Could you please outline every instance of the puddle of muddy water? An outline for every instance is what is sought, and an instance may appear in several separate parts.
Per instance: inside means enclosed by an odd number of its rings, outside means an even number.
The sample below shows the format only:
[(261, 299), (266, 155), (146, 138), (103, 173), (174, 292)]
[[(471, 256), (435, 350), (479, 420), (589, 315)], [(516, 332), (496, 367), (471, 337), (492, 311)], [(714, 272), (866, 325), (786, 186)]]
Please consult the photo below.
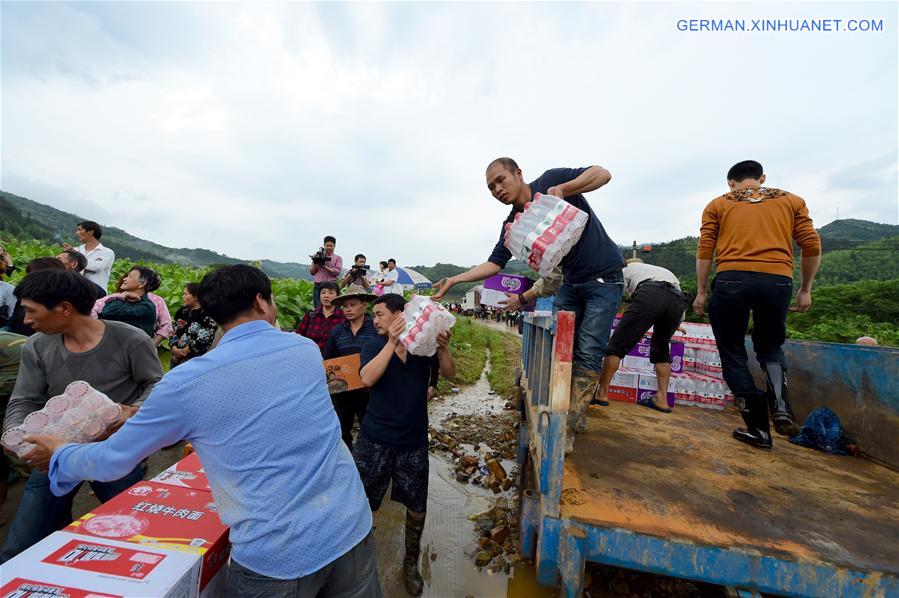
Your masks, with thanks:
[[(557, 596), (559, 591), (537, 585), (533, 566), (521, 563), (515, 565), (510, 574), (489, 572), (486, 567), (480, 571), (474, 565), (478, 537), (470, 517), (488, 510), (497, 495), (485, 488), (457, 482), (452, 465), (445, 453), (432, 454), (430, 459), (428, 511), (422, 543), (420, 566), (425, 585), (423, 596), (444, 598), (459, 597), (506, 597), (535, 598)], [(393, 597), (406, 596), (402, 575), (405, 511), (404, 506), (386, 499), (374, 518), (379, 573), (383, 595)], [(489, 415), (502, 413), (506, 401), (491, 392), (486, 376), (489, 360), (488, 356), (487, 367), (478, 382), (462, 391), (431, 402), (429, 406), (430, 425), (439, 429), (444, 420), (455, 415)], [(508, 491), (500, 494), (509, 496)]]

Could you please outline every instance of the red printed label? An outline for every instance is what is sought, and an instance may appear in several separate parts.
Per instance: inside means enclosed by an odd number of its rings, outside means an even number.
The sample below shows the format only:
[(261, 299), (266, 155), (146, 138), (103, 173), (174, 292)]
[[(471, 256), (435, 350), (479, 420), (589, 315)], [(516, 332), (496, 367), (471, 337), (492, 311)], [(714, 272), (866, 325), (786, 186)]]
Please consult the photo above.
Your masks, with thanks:
[(19, 578), (15, 578), (0, 589), (0, 597), (5, 598), (122, 598), (122, 596), (95, 592), (40, 582)]
[(44, 559), (44, 563), (98, 573), (108, 574), (131, 579), (143, 579), (165, 559), (165, 555), (94, 543), (88, 541), (72, 540)]

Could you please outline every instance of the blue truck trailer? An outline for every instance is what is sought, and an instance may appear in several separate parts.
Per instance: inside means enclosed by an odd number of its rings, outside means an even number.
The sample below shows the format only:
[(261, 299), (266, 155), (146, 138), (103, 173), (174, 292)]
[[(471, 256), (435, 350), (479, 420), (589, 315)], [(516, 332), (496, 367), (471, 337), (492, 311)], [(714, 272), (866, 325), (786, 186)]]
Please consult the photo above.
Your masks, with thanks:
[(797, 446), (778, 436), (770, 453), (733, 441), (730, 432), (742, 422), (735, 408), (719, 412), (683, 406), (666, 415), (626, 402), (588, 409), (588, 430), (577, 437), (574, 454), (566, 459), (564, 453), (575, 315), (564, 311), (554, 316), (525, 316), (519, 390), (523, 414), (518, 455), (521, 493), (521, 553), (535, 560), (540, 584), (561, 587), (564, 597), (582, 594), (587, 561), (727, 586), (740, 596), (762, 592), (788, 596), (899, 597), (899, 349), (790, 341), (785, 348), (790, 369), (791, 397), (799, 422), (815, 407), (827, 406), (839, 414), (849, 435), (865, 450), (867, 458), (835, 456)]

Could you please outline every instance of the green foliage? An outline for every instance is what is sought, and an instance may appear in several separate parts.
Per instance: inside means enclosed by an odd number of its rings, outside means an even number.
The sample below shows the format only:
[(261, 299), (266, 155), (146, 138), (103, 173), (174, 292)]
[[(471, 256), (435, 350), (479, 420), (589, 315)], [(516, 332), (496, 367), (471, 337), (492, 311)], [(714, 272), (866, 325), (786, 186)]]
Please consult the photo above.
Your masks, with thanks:
[(520, 337), (507, 333), (502, 333), (491, 329), (489, 337), (489, 346), (491, 354), (491, 368), (487, 375), (492, 390), (505, 399), (510, 399), (514, 398), (516, 372), (518, 368), (522, 345)]
[(486, 361), (486, 350), (488, 346), (491, 331), (484, 326), (476, 324), (466, 317), (457, 317), (457, 322), (453, 328), (450, 343), (450, 351), (454, 358), (456, 367), (456, 379), (451, 382), (441, 378), (438, 383), (438, 394), (445, 394), (450, 392), (452, 386), (466, 385), (473, 384), (479, 379), (484, 369)]
[[(141, 260), (116, 259), (112, 270), (108, 292), (115, 292), (118, 281), (134, 266), (140, 265), (152, 268), (160, 275), (162, 282), (160, 288), (153, 292), (165, 300), (167, 306), (172, 314), (182, 305), (182, 292), (188, 282), (199, 282), (212, 267), (194, 267), (173, 263), (163, 263)], [(272, 279), (273, 297), (278, 310), (278, 322), (282, 329), (291, 330), (307, 311), (312, 308), (313, 283), (306, 280), (282, 278)], [(28, 261), (37, 257), (56, 256), (62, 251), (60, 247), (37, 241), (21, 241), (13, 239), (6, 241), (6, 248), (13, 257), (18, 268), (9, 281), (14, 284), (24, 276), (24, 268)]]
[[(816, 287), (845, 284), (863, 280), (887, 280), (899, 278), (899, 236), (862, 244), (852, 249), (841, 249), (827, 252), (823, 255), (820, 269), (815, 281)], [(798, 259), (794, 272), (794, 279), (801, 279)]]

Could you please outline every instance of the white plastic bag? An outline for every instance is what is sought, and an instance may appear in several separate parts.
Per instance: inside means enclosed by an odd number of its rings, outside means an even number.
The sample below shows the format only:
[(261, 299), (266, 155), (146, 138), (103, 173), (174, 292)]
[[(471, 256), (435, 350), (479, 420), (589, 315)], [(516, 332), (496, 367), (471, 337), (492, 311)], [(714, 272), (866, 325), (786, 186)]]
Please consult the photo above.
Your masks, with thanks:
[(23, 440), (26, 434), (38, 434), (59, 436), (70, 442), (82, 443), (93, 441), (104, 433), (108, 428), (121, 420), (122, 416), (121, 406), (111, 400), (104, 394), (91, 387), (87, 382), (77, 381), (69, 384), (63, 394), (51, 398), (41, 410), (29, 414), (21, 424), (6, 431), (0, 439), (1, 444), (21, 457), (32, 449), (34, 445)]
[(549, 275), (580, 238), (588, 220), (588, 214), (558, 197), (538, 193), (532, 202), (528, 203), (523, 212), (516, 215), (513, 222), (506, 224), (505, 231), (504, 244), (516, 258), (526, 263), (543, 277)]
[(404, 332), (400, 334), (399, 340), (412, 355), (431, 356), (437, 352), (437, 335), (447, 331), (456, 323), (455, 317), (441, 305), (424, 296), (414, 295), (404, 308), (403, 316), (406, 326)]

